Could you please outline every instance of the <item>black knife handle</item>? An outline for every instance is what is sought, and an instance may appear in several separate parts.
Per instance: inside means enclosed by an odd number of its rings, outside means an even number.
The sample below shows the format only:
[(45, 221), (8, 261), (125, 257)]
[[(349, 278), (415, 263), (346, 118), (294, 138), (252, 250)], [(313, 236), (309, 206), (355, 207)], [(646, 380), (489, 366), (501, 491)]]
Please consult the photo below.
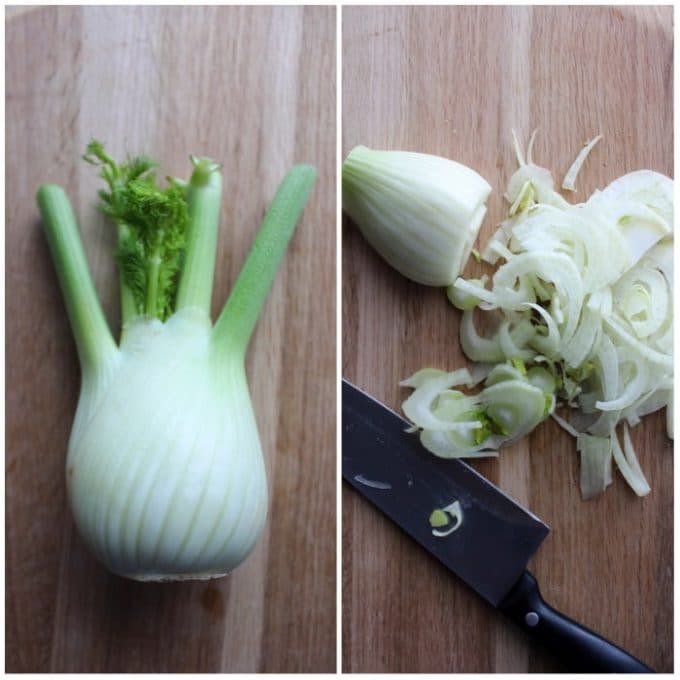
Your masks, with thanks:
[(542, 599), (536, 579), (526, 570), (524, 574), (499, 606), (500, 610), (515, 622), (533, 638), (560, 659), (569, 670), (577, 672), (621, 673), (653, 673), (650, 668), (623, 650), (554, 609)]

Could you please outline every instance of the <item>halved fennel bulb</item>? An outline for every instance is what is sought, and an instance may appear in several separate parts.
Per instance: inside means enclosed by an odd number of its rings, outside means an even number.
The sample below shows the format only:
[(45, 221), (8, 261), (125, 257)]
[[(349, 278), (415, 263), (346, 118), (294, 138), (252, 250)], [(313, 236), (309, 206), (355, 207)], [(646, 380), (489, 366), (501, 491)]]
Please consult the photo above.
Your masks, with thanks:
[[(613, 461), (636, 494), (644, 495), (651, 490), (639, 465), (628, 429), (647, 414), (667, 406), (667, 434), (672, 438), (673, 332), (673, 182), (666, 176), (647, 170), (628, 173), (580, 204), (571, 204), (556, 192), (548, 170), (534, 165), (529, 149), (526, 163), (517, 146), (519, 169), (510, 179), (506, 197), (511, 206), (508, 216), (481, 252), (483, 261), (500, 265), (495, 271), (476, 280), (457, 279), (447, 292), (450, 301), (463, 311), (460, 329), (461, 346), (470, 360), (495, 365), (479, 395), (460, 394), (474, 405), (466, 411), (443, 408), (451, 399), (451, 385), (438, 386), (434, 374), (419, 382), (415, 393), (404, 403), (404, 412), (421, 432), (422, 443), (439, 456), (476, 457), (528, 432), (549, 414), (577, 438), (582, 462), (581, 488), (584, 498), (593, 498), (610, 484)], [(474, 324), (474, 308), (496, 315), (498, 328), (490, 338), (479, 337)], [(501, 366), (506, 377), (515, 368), (514, 381), (507, 384), (500, 410), (488, 381)], [(521, 379), (544, 391), (545, 410), (527, 408), (532, 401)], [(570, 171), (567, 184), (572, 187), (577, 171), (594, 142), (588, 145)], [(419, 393), (428, 397), (418, 410), (405, 408)], [(471, 428), (471, 440), (464, 447), (459, 433), (462, 427)], [(623, 422), (623, 448), (616, 429)], [(524, 408), (508, 409), (513, 399)], [(562, 415), (555, 411), (556, 402), (564, 409)]]
[(173, 179), (165, 190), (156, 184), (152, 162), (140, 156), (118, 166), (96, 141), (88, 147), (88, 160), (100, 165), (109, 190), (100, 192), (102, 211), (116, 223), (123, 327), (119, 346), (114, 340), (98, 301), (69, 201), (61, 188), (46, 184), (38, 190), (38, 203), (77, 345), (82, 372), (81, 391), (67, 455), (67, 492), (78, 531), (100, 561), (112, 572), (132, 579), (157, 581), (214, 578), (228, 573), (247, 557), (263, 528), (267, 510), (267, 482), (262, 451), (244, 368), (245, 353), (267, 293), (316, 177), (312, 166), (297, 166), (288, 173), (276, 194), (225, 307), (213, 327), (209, 316), (222, 185), (218, 165), (206, 159), (193, 159), (194, 169), (188, 183)]
[(491, 190), (489, 184), (469, 167), (442, 157), (413, 152), (372, 150), (364, 146), (356, 146), (343, 163), (342, 174), (343, 209), (356, 224), (366, 239), (389, 264), (406, 277), (424, 285), (443, 286), (451, 284), (461, 272), (468, 259), (486, 212), (485, 202)]

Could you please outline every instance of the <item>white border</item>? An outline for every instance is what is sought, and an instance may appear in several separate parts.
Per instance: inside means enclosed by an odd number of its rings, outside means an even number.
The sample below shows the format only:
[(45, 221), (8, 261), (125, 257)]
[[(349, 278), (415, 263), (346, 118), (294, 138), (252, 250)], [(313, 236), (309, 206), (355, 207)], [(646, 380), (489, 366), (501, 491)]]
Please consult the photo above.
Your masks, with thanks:
[(342, 673), (342, 499), (341, 447), (342, 439), (341, 396), (342, 361), (342, 224), (342, 185), (341, 178), (342, 156), (342, 4), (338, 3), (336, 7), (336, 442), (336, 579), (336, 673)]

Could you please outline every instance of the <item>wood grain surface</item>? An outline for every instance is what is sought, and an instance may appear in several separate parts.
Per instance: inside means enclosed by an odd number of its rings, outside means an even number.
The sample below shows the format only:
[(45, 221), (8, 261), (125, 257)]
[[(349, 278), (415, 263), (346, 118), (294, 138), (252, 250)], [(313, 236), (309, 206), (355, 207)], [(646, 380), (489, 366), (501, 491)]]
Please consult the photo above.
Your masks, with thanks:
[[(335, 472), (335, 114), (336, 108), (335, 7), (96, 7), (44, 7), (9, 13), (7, 19), (6, 142), (7, 146), (6, 303), (6, 667), (7, 671), (100, 672), (335, 671), (336, 639)], [(213, 305), (214, 317), (222, 307), (265, 210), (286, 170), (295, 162), (312, 162), (320, 170), (317, 184), (263, 312), (248, 355), (247, 370), (268, 470), (271, 504), (266, 531), (245, 564), (223, 580), (174, 584), (142, 584), (110, 576), (93, 558), (75, 532), (65, 498), (64, 467), (67, 442), (79, 389), (79, 367), (55, 273), (40, 229), (34, 195), (39, 182), (62, 183), (74, 203), (90, 265), (111, 327), (119, 329), (117, 285), (111, 254), (114, 232), (95, 210), (96, 172), (79, 159), (90, 137), (105, 139), (114, 156), (142, 151), (161, 160), (167, 174), (188, 175), (188, 154), (208, 155), (224, 162), (224, 191)]]
[[(533, 158), (561, 178), (583, 143), (599, 132), (605, 135), (578, 177), (576, 201), (627, 171), (645, 168), (673, 174), (672, 8), (544, 7), (347, 7), (343, 9), (343, 154), (359, 143), (375, 148), (428, 152), (456, 159), (479, 171), (494, 187), (479, 242), (484, 244), (506, 210), (501, 197), (514, 166), (509, 131), (515, 127), (525, 143), (532, 129), (540, 127)], [(663, 413), (648, 417), (632, 434), (653, 493), (641, 501), (629, 490), (619, 474), (605, 495), (586, 503), (579, 498), (577, 457), (573, 440), (550, 421), (496, 459), (475, 465), (483, 474), (547, 522), (553, 530), (530, 564), (548, 602), (598, 631), (660, 671), (673, 669), (673, 450), (665, 434)], [(556, 664), (346, 485), (343, 489), (343, 670), (347, 672), (526, 672), (559, 670)], [(401, 277), (374, 254), (349, 221), (343, 229), (343, 375), (397, 410), (407, 393), (397, 382), (424, 366), (452, 369), (464, 362), (457, 340), (459, 313), (448, 304), (442, 291), (418, 286)], [(479, 274), (481, 266), (471, 263), (464, 275)]]

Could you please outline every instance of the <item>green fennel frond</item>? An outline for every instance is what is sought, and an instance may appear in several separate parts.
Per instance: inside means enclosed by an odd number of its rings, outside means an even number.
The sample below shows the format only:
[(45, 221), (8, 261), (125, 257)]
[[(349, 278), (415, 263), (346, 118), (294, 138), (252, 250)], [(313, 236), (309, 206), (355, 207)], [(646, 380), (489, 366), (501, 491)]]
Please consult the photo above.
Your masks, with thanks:
[(171, 181), (165, 189), (158, 186), (154, 170), (158, 163), (145, 156), (129, 157), (124, 163), (118, 164), (107, 154), (101, 141), (93, 140), (88, 145), (84, 160), (101, 168), (100, 175), (108, 185), (108, 189), (99, 191), (101, 212), (113, 220), (118, 227), (118, 246), (115, 255), (122, 283), (132, 294), (137, 314), (150, 316), (165, 320), (173, 313), (177, 289), (177, 277), (182, 251), (186, 245), (189, 216), (185, 190), (179, 183)]

